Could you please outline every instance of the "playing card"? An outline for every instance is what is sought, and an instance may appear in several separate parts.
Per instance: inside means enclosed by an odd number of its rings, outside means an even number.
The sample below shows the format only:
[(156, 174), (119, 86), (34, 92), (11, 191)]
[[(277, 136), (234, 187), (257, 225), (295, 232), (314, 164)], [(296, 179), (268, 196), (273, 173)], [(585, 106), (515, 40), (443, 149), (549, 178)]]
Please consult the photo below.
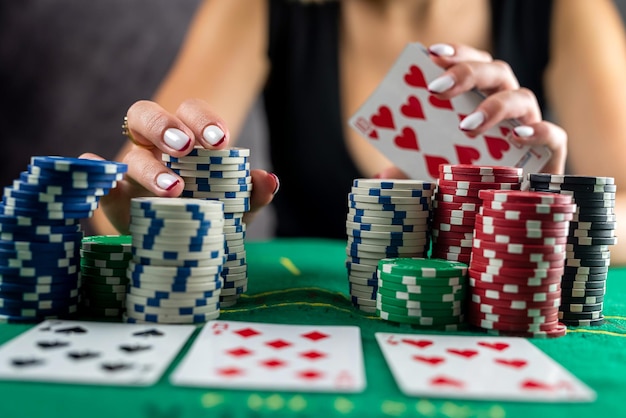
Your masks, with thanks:
[(437, 180), (439, 164), (459, 164), (492, 165), (523, 167), (525, 173), (538, 172), (551, 157), (551, 151), (545, 146), (533, 147), (519, 146), (510, 140), (512, 128), (520, 124), (514, 120), (505, 121), (490, 129), (482, 135), (471, 137), (459, 129), (459, 124), (462, 119), (475, 111), (476, 106), (485, 98), (482, 94), (474, 90), (448, 100), (441, 100), (430, 94), (427, 85), (445, 71), (432, 62), (425, 47), (418, 43), (411, 43), (404, 50), (382, 82), (362, 106), (349, 120), (349, 125), (363, 136), (412, 179)]
[(595, 400), (595, 392), (524, 338), (503, 337), (448, 336), (386, 333), (375, 333), (377, 341), (396, 381), (402, 392), (409, 396), (425, 396), (441, 398), (465, 398), (490, 400), (541, 401), (550, 402), (567, 401), (586, 402)]
[(0, 379), (117, 385), (150, 385), (156, 382), (195, 329), (193, 325), (126, 324), (79, 321), (50, 320), (43, 322), (11, 340), (0, 347)]
[(360, 331), (358, 327), (349, 326), (288, 325), (225, 321), (210, 321), (205, 325), (186, 356), (170, 378), (172, 384), (186, 386), (219, 387), (239, 389), (273, 390), (307, 392), (359, 392), (365, 389), (365, 382)]

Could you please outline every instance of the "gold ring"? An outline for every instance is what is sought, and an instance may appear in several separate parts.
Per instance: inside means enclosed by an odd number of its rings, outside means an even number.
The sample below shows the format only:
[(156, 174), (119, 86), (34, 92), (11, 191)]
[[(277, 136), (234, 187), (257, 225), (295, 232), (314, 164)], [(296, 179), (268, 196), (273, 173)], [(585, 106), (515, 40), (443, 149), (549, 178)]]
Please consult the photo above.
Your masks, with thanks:
[(142, 144), (137, 142), (132, 134), (131, 134), (128, 123), (128, 117), (124, 115), (123, 123), (121, 126), (122, 130), (122, 134), (126, 137), (134, 144), (138, 146), (146, 148), (146, 146)]

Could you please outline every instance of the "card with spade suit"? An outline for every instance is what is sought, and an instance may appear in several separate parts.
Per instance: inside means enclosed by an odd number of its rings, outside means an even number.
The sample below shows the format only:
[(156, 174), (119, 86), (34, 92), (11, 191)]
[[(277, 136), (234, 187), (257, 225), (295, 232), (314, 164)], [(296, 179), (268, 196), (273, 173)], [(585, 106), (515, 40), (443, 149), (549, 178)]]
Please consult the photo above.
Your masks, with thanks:
[(545, 146), (519, 146), (511, 141), (512, 128), (520, 124), (514, 120), (503, 121), (480, 136), (471, 137), (458, 128), (462, 119), (473, 112), (484, 97), (480, 92), (473, 90), (447, 100), (438, 99), (428, 91), (427, 85), (445, 71), (432, 62), (425, 47), (418, 43), (411, 43), (406, 47), (375, 91), (349, 120), (349, 124), (411, 178), (427, 180), (438, 179), (438, 168), (440, 164), (467, 164), (523, 167), (525, 174), (539, 172), (551, 156), (551, 151)]
[(4, 344), (0, 348), (0, 380), (41, 381), (88, 384), (145, 386), (155, 384), (196, 328), (192, 325), (128, 324), (61, 320), (49, 320), (41, 323)]
[(376, 333), (375, 337), (401, 391), (409, 396), (461, 399), (548, 402), (590, 402), (596, 399), (595, 392), (572, 374), (526, 339), (511, 337), (427, 335), (390, 333)]
[(362, 392), (366, 386), (360, 332), (360, 328), (353, 326), (330, 326), (271, 324), (217, 320), (206, 323), (186, 356), (169, 378), (173, 385), (241, 389), (308, 392)]

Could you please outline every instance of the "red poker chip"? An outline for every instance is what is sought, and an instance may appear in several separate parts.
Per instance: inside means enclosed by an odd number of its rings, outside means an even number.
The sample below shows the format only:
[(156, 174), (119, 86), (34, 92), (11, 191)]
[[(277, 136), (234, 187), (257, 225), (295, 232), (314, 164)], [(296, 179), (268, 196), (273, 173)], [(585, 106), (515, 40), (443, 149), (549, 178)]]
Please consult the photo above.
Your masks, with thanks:
[(563, 268), (545, 269), (518, 268), (490, 266), (482, 263), (473, 262), (470, 268), (477, 272), (494, 274), (498, 275), (527, 278), (560, 278), (563, 274)]
[(516, 244), (502, 244), (498, 242), (488, 241), (484, 241), (475, 237), (473, 244), (474, 248), (479, 248), (496, 251), (500, 254), (503, 253), (519, 256), (526, 255), (530, 256), (532, 254), (555, 255), (559, 257), (565, 257), (566, 252), (565, 249), (565, 245), (538, 245)]
[(437, 229), (433, 229), (431, 232), (433, 239), (441, 237), (442, 238), (460, 240), (473, 240), (473, 232), (463, 232), (445, 231), (441, 231)]
[(537, 268), (561, 268), (565, 266), (565, 260), (543, 261), (535, 261), (508, 259), (504, 259), (496, 257), (485, 257), (480, 251), (482, 250), (474, 248), (472, 252), (472, 261), (475, 263), (480, 263), (492, 266), (504, 266), (521, 269), (526, 268), (536, 269)]
[(486, 225), (492, 225), (498, 227), (518, 228), (527, 229), (558, 230), (565, 229), (569, 230), (569, 221), (563, 221), (557, 222), (551, 221), (525, 220), (515, 220), (499, 218), (479, 214), (476, 219), (480, 218), (482, 223)]
[(500, 275), (496, 275), (482, 272), (478, 272), (470, 268), (468, 276), (485, 283), (504, 284), (517, 284), (530, 287), (543, 285), (546, 284), (561, 283), (561, 278), (529, 278)]
[(563, 195), (556, 193), (533, 191), (513, 191), (491, 190), (482, 190), (478, 193), (480, 198), (485, 201), (493, 201), (513, 203), (536, 204), (572, 204), (572, 197), (568, 195)]
[(530, 238), (522, 236), (499, 234), (489, 234), (479, 230), (474, 230), (474, 238), (477, 238), (483, 241), (501, 243), (515, 243), (533, 245), (565, 245), (568, 241), (568, 237), (556, 237), (534, 238)]
[(570, 213), (550, 213), (546, 214), (534, 213), (530, 214), (526, 212), (517, 210), (502, 210), (494, 209), (483, 206), (479, 209), (479, 214), (496, 218), (501, 218), (515, 220), (534, 220), (558, 222), (574, 220), (574, 214)]
[(448, 218), (450, 217), (466, 219), (470, 219), (474, 220), (478, 212), (478, 211), (451, 210), (441, 208), (433, 208), (432, 212), (433, 216), (437, 216), (441, 218)]
[(433, 251), (430, 258), (436, 259), (440, 259), (450, 261), (463, 262), (461, 263), (469, 264), (471, 256), (470, 254), (447, 253), (441, 252)]
[(568, 237), (569, 233), (569, 229), (536, 229), (514, 228), (503, 227), (501, 226), (487, 225), (483, 223), (481, 218), (477, 217), (475, 220), (475, 228), (487, 234), (491, 234), (504, 235), (527, 238), (563, 237)]
[(568, 213), (575, 213), (577, 208), (576, 204), (534, 204), (514, 203), (491, 201), (483, 201), (483, 207), (498, 210), (516, 210), (531, 215), (536, 213), (539, 214)]
[(537, 286), (531, 286), (509, 283), (505, 284), (499, 283), (489, 283), (478, 280), (470, 276), (469, 279), (469, 286), (471, 290), (475, 289), (479, 289), (487, 291), (494, 291), (509, 294), (518, 295), (525, 300), (532, 296), (540, 294), (545, 294), (558, 293), (560, 296), (561, 288), (560, 283), (545, 284)]
[(567, 333), (567, 326), (560, 322), (554, 329), (547, 331), (523, 332), (508, 331), (500, 330), (483, 330), (487, 335), (509, 337), (528, 338), (543, 339), (564, 337)]
[(558, 320), (539, 324), (521, 324), (500, 322), (484, 320), (481, 320), (477, 318), (468, 317), (468, 321), (471, 325), (478, 326), (482, 328), (493, 329), (504, 331), (524, 332), (547, 331), (553, 330), (558, 326), (559, 322)]
[(468, 226), (473, 228), (474, 223), (476, 218), (470, 217), (457, 217), (442, 215), (435, 211), (434, 210), (432, 224), (435, 225), (441, 224), (448, 225)]
[(521, 183), (510, 183), (488, 182), (460, 181), (444, 180), (438, 179), (437, 182), (438, 186), (449, 188), (458, 189), (476, 190), (487, 189), (510, 190), (521, 190)]
[(477, 174), (455, 173), (439, 173), (439, 180), (458, 181), (485, 182), (490, 183), (519, 183), (523, 180), (523, 176), (513, 175), (491, 174), (483, 175)]
[(440, 164), (438, 168), (439, 173), (455, 173), (478, 174), (492, 174), (515, 175), (523, 175), (523, 168), (518, 167), (489, 165), (458, 164)]
[(433, 231), (438, 229), (439, 233), (445, 232), (468, 233), (473, 235), (474, 231), (473, 223), (470, 225), (453, 225), (447, 222), (437, 222), (433, 219), (432, 226)]
[(469, 301), (467, 307), (467, 309), (483, 313), (520, 317), (526, 317), (549, 316), (554, 314), (558, 315), (559, 308), (557, 307), (542, 308), (536, 309), (518, 309), (504, 308), (484, 303), (480, 303)]
[[(476, 295), (482, 298), (488, 298), (485, 300), (499, 300), (502, 302), (507, 301), (511, 303), (514, 302), (521, 302), (533, 304), (544, 304), (542, 305), (534, 305), (534, 308), (539, 306), (546, 307), (550, 307), (557, 303), (560, 305), (560, 292), (540, 293), (535, 293), (515, 294), (492, 290), (470, 287), (469, 291), (471, 295)], [(525, 305), (526, 306), (533, 306), (533, 305)]]
[(479, 199), (478, 194), (480, 189), (458, 189), (455, 187), (450, 187), (439, 185), (437, 187), (437, 193), (445, 194), (451, 196), (470, 198), (475, 199)]
[(454, 246), (450, 246), (440, 245), (433, 243), (433, 247), (432, 251), (441, 254), (461, 254), (470, 257), (471, 255), (471, 248)]
[(466, 311), (467, 317), (475, 320), (483, 320), (522, 326), (526, 325), (552, 323), (559, 320), (558, 315), (558, 309), (555, 308), (555, 312), (541, 316), (531, 317), (485, 313), (470, 307)]
[(469, 196), (462, 196), (451, 194), (449, 194), (438, 191), (434, 196), (433, 200), (440, 202), (453, 203), (474, 203), (478, 205), (482, 205), (482, 200), (476, 196), (477, 197)]
[(459, 202), (442, 202), (437, 199), (433, 199), (433, 209), (440, 210), (459, 210), (469, 212), (478, 212), (479, 207), (482, 206), (480, 202), (475, 203)]
[(502, 308), (523, 310), (528, 309), (539, 309), (556, 308), (558, 309), (561, 303), (561, 298), (550, 298), (544, 301), (536, 301), (520, 299), (516, 299), (512, 300), (508, 299), (493, 298), (484, 294), (479, 294), (480, 290), (477, 290), (476, 293), (471, 292), (470, 298), (471, 302), (488, 304)]

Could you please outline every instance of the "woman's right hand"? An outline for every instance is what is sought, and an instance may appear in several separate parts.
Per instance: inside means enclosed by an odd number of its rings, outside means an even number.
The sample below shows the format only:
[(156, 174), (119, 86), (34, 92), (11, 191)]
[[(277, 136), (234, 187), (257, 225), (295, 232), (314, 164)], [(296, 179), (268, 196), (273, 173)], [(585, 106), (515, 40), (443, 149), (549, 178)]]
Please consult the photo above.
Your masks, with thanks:
[[(128, 170), (124, 179), (100, 201), (100, 208), (110, 223), (119, 233), (126, 234), (130, 223), (130, 200), (135, 197), (146, 196), (178, 197), (184, 188), (184, 180), (166, 167), (161, 160), (162, 152), (178, 158), (185, 156), (195, 147), (210, 149), (222, 149), (230, 147), (230, 138), (228, 128), (223, 120), (213, 111), (206, 102), (198, 99), (190, 99), (183, 102), (178, 108), (175, 114), (170, 113), (153, 101), (138, 101), (131, 105), (127, 113), (128, 134), (130, 141), (123, 149), (118, 159), (128, 165)], [(244, 221), (250, 222), (255, 212), (270, 203), (279, 187), (279, 180), (275, 175), (264, 170), (251, 170), (253, 188), (251, 198), (251, 209), (244, 217)], [(101, 159), (95, 154), (82, 154), (82, 158)]]

